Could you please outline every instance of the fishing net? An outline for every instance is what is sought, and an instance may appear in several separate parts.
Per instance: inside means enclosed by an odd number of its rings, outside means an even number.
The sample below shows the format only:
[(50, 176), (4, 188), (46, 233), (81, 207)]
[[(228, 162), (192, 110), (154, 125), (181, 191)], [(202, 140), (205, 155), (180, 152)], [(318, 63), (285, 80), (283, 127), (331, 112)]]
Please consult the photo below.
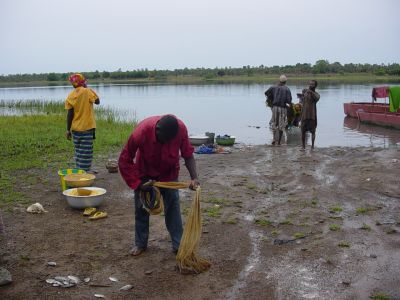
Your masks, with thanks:
[[(195, 192), (195, 196), (193, 200), (189, 214), (187, 218), (179, 248), (176, 258), (178, 271), (183, 274), (197, 274), (205, 271), (209, 269), (211, 265), (208, 261), (202, 258), (197, 255), (202, 229), (202, 223), (200, 203), (201, 197), (201, 190), (199, 186)], [(188, 183), (180, 182), (156, 182), (152, 185), (156, 191), (152, 196), (147, 196), (151, 206), (153, 199), (155, 203), (160, 203), (161, 210), (159, 208), (151, 208), (148, 210), (150, 214), (155, 214), (162, 212), (162, 204), (163, 200), (158, 188), (181, 189), (190, 187)], [(146, 197), (147, 192), (142, 195)], [(147, 200), (145, 198), (142, 202)]]

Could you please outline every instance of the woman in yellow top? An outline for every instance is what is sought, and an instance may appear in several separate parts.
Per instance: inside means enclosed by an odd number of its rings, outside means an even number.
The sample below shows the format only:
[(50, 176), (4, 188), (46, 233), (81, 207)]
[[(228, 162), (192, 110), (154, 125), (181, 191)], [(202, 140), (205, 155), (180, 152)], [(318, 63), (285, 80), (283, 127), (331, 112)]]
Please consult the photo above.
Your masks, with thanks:
[(91, 89), (87, 88), (87, 81), (82, 74), (77, 73), (70, 76), (69, 80), (75, 89), (70, 93), (65, 101), (65, 107), (68, 111), (67, 116), (67, 129), (66, 136), (68, 140), (73, 139), (75, 149), (74, 154), (77, 168), (89, 171), (91, 167), (93, 152), (93, 141), (95, 138), (95, 133), (96, 125), (94, 113), (93, 104), (100, 104), (99, 96)]

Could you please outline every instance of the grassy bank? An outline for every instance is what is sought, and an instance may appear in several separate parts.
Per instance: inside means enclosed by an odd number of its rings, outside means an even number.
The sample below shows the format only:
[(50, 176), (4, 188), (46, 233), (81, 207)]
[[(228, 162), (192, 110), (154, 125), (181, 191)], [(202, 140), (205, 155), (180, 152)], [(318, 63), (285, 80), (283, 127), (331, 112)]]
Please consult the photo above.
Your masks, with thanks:
[[(57, 176), (57, 170), (61, 168), (74, 167), (73, 154), (73, 143), (65, 139), (66, 123), (66, 114), (62, 102), (20, 101), (0, 101), (0, 109), (6, 109), (20, 115), (0, 116), (0, 138), (2, 142), (0, 156), (0, 206), (10, 203), (30, 201), (26, 195), (18, 191), (17, 186), (41, 183), (46, 184), (46, 176)], [(127, 116), (123, 116), (117, 111), (100, 107), (96, 112), (97, 121), (96, 140), (94, 144), (94, 160), (102, 155), (118, 152), (126, 141), (134, 126), (134, 121), (125, 121)]]
[[(242, 83), (246, 84), (253, 83), (273, 83), (277, 81), (280, 74), (266, 74), (268, 75), (218, 76), (190, 76), (192, 75), (169, 76), (157, 78), (125, 79), (92, 79), (88, 82), (91, 84), (209, 84), (232, 83)], [(383, 75), (379, 76), (373, 74), (357, 73), (351, 74), (319, 74), (315, 75), (311, 74), (287, 74), (290, 82), (305, 84), (312, 78), (324, 83), (400, 83), (400, 76)], [(16, 82), (8, 81), (0, 81), (0, 87), (34, 86), (48, 86), (69, 85), (68, 81), (49, 81), (43, 80), (41, 81), (20, 81)]]

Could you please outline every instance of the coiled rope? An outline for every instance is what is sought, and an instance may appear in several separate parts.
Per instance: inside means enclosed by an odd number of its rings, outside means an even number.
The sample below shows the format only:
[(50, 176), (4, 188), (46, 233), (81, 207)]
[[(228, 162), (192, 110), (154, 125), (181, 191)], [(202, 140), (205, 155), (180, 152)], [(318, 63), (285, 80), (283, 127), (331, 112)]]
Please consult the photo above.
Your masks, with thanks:
[[(177, 268), (180, 273), (185, 274), (195, 273), (197, 274), (205, 271), (209, 269), (211, 265), (208, 261), (202, 258), (197, 255), (202, 229), (202, 221), (200, 204), (201, 198), (201, 191), (200, 187), (197, 187), (190, 211), (186, 221), (179, 249), (176, 257), (177, 263)], [(140, 197), (144, 205), (143, 206), (149, 213), (153, 215), (161, 213), (163, 210), (163, 200), (159, 188), (176, 189), (180, 189), (189, 188), (189, 184), (184, 182), (155, 182), (153, 185), (153, 192), (140, 192)]]

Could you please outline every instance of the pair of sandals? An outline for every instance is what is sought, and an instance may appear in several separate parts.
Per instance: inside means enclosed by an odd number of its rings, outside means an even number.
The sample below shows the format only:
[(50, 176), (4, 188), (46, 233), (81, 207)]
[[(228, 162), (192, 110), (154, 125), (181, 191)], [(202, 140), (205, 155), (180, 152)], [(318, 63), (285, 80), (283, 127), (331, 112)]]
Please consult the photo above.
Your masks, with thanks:
[(87, 209), (86, 207), (83, 213), (84, 216), (89, 216), (89, 219), (92, 220), (102, 219), (107, 217), (107, 213), (106, 212), (98, 211), (97, 210), (95, 207), (88, 207)]

